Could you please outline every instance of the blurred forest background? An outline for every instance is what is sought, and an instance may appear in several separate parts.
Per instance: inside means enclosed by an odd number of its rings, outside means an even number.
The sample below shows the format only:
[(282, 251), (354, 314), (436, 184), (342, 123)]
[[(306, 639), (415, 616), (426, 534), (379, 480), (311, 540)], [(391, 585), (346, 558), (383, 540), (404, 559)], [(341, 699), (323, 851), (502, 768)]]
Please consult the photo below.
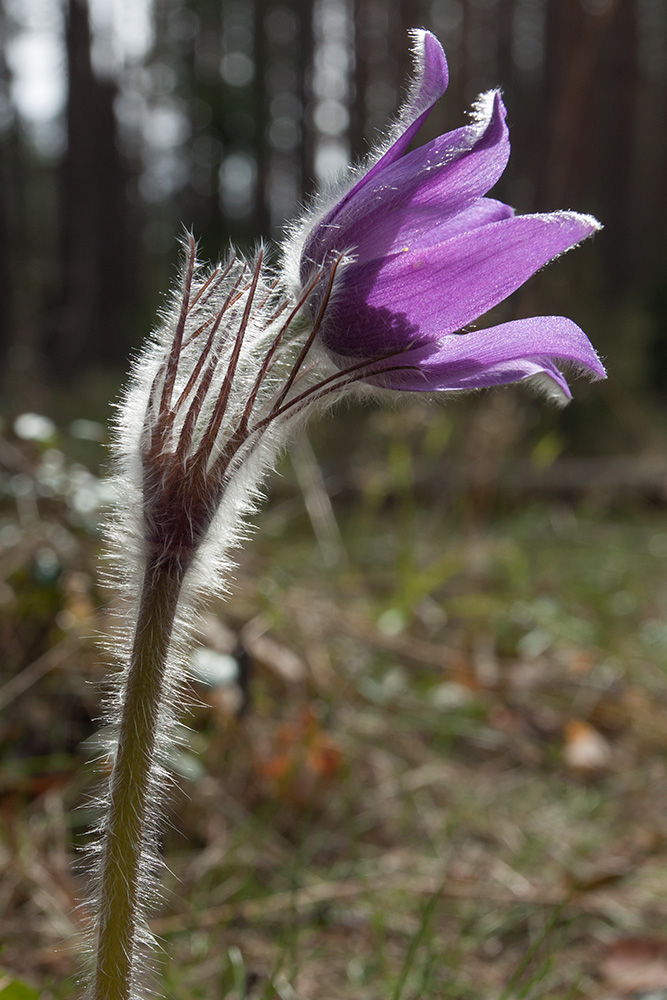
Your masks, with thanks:
[(128, 353), (152, 324), (159, 299), (173, 277), (175, 238), (183, 226), (194, 228), (205, 257), (221, 256), (230, 242), (249, 248), (261, 237), (277, 237), (313, 189), (362, 155), (399, 106), (410, 63), (405, 31), (412, 26), (427, 26), (443, 40), (453, 80), (419, 141), (458, 125), (479, 92), (501, 84), (508, 107), (514, 155), (496, 193), (522, 212), (572, 208), (597, 215), (606, 227), (594, 244), (563, 264), (557, 296), (537, 286), (520, 309), (564, 311), (581, 321), (612, 367), (616, 386), (662, 394), (667, 386), (667, 142), (667, 17), (663, 0), (334, 0), (110, 1), (3, 0), (0, 27), (0, 287), (0, 360), (5, 393), (37, 404), (39, 383), (78, 379), (92, 368), (124, 368)]
[(667, 994), (667, 145), (667, 4), (658, 0), (0, 0), (0, 948), (0, 999), (65, 1000), (74, 996), (82, 916), (74, 858), (91, 825), (92, 746), (108, 664), (92, 636), (106, 631), (114, 596), (99, 587), (101, 514), (108, 499), (106, 425), (131, 353), (150, 329), (177, 266), (179, 233), (191, 226), (207, 259), (280, 233), (310, 193), (364, 153), (400, 105), (410, 65), (406, 29), (421, 25), (437, 33), (449, 57), (451, 82), (418, 141), (459, 126), (479, 92), (500, 84), (508, 107), (513, 157), (494, 193), (523, 212), (573, 209), (597, 215), (605, 230), (542, 272), (500, 307), (500, 318), (565, 313), (583, 327), (609, 367), (606, 384), (573, 380), (574, 403), (558, 412), (517, 387), (436, 403), (407, 397), (395, 409), (351, 407), (311, 427), (282, 464), (256, 538), (242, 551), (233, 595), (207, 612), (191, 665), (196, 702), (188, 746), (173, 755), (178, 782), (164, 839), (166, 896), (153, 925), (164, 944), (161, 990), (177, 1000), (418, 1000), (606, 999)]

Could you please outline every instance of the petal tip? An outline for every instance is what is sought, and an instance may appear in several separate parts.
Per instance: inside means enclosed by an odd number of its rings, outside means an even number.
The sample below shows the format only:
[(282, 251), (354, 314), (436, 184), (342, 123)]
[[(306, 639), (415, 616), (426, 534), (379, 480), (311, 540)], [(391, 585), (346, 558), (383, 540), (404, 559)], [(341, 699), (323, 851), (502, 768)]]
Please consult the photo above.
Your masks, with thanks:
[(555, 217), (559, 217), (564, 221), (569, 221), (577, 224), (581, 229), (586, 231), (583, 237), (591, 235), (603, 229), (603, 225), (593, 216), (589, 214), (585, 214), (574, 211), (569, 211), (565, 210), (554, 213)]
[(479, 94), (472, 106), (469, 113), (474, 124), (480, 124), (486, 127), (493, 118), (497, 118), (504, 122), (506, 118), (507, 113), (500, 89), (496, 88)]
[(412, 42), (412, 54), (415, 67), (412, 93), (408, 99), (407, 105), (424, 104), (424, 110), (431, 107), (439, 97), (445, 93), (449, 80), (448, 66), (443, 47), (435, 35), (426, 29), (418, 28), (408, 30), (408, 34)]

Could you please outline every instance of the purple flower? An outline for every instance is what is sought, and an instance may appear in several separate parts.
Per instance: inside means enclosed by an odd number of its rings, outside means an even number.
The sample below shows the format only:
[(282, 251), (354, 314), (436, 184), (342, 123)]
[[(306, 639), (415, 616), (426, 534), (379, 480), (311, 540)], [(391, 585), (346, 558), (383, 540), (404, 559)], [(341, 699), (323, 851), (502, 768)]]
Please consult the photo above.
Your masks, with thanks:
[(595, 218), (571, 212), (516, 216), (510, 206), (485, 196), (500, 177), (508, 161), (510, 146), (503, 102), (498, 90), (479, 97), (471, 123), (409, 152), (408, 147), (448, 83), (447, 61), (439, 42), (429, 31), (413, 31), (416, 72), (411, 91), (387, 143), (347, 185), (347, 190), (315, 205), (320, 214), (311, 215), (291, 242), (291, 269), (303, 287), (317, 269), (339, 261), (331, 299), (319, 335), (334, 364), (343, 369), (364, 360), (395, 354), (383, 364), (387, 372), (368, 380), (391, 389), (422, 391), (471, 389), (537, 377), (561, 398), (570, 398), (570, 390), (555, 362), (568, 362), (596, 377), (605, 377), (604, 368), (585, 334), (566, 317), (531, 317), (471, 332), (469, 325), (520, 287), (538, 269), (600, 228)]

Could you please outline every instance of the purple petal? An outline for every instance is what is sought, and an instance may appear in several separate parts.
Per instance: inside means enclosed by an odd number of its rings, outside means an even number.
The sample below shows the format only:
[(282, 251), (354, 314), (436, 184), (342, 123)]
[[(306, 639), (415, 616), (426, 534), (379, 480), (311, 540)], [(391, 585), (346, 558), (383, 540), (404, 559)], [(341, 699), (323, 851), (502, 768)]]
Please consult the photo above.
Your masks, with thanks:
[(380, 171), (402, 156), (437, 101), (446, 91), (448, 84), (448, 67), (443, 48), (437, 38), (430, 32), (418, 29), (411, 32), (414, 41), (413, 56), (415, 63), (415, 76), (407, 99), (390, 134), (391, 144), (387, 150), (349, 193), (348, 197), (371, 180)]
[(420, 248), (439, 243), (479, 227), (514, 217), (514, 209), (506, 204), (497, 200), (489, 198), (480, 198), (466, 209), (428, 229), (423, 226), (419, 238), (419, 244)]
[(382, 388), (398, 391), (427, 392), (468, 391), (509, 384), (531, 378), (547, 378), (555, 396), (563, 400), (570, 400), (571, 393), (566, 379), (556, 366), (546, 358), (539, 361), (525, 359), (497, 364), (468, 378), (455, 371), (449, 373), (445, 364), (439, 369), (416, 367), (390, 371), (387, 375), (381, 373), (367, 380), (370, 383)]
[[(435, 233), (428, 233), (403, 251), (388, 257), (351, 265), (341, 276), (341, 289), (336, 337), (327, 335), (327, 346), (341, 354), (355, 354), (360, 335), (366, 350), (376, 353), (387, 346), (382, 328), (360, 330), (360, 323), (369, 319), (359, 313), (363, 308), (388, 312), (402, 317), (403, 326), (419, 336), (420, 342), (460, 330), (511, 294), (542, 266), (598, 229), (598, 223), (590, 217), (568, 212), (518, 216), (481, 226), (432, 245)], [(344, 302), (346, 315), (340, 314)]]
[(415, 75), (409, 96), (390, 134), (390, 144), (386, 150), (334, 206), (314, 226), (307, 239), (302, 256), (302, 274), (309, 264), (321, 262), (333, 244), (322, 237), (348, 203), (380, 173), (401, 157), (407, 149), (435, 103), (445, 92), (448, 82), (448, 67), (443, 49), (436, 37), (427, 31), (417, 30), (412, 32), (414, 40), (413, 55), (415, 62)]
[(391, 232), (391, 219), (383, 225), (379, 223), (363, 237), (359, 241), (356, 248), (360, 260), (378, 260), (378, 251), (382, 252), (382, 242), (378, 237), (379, 233), (386, 241), (386, 258), (418, 247), (421, 251), (427, 247), (437, 245), (477, 228), (514, 217), (514, 209), (502, 202), (488, 198), (479, 198), (473, 203), (452, 214), (440, 213), (427, 205), (410, 206), (401, 214), (400, 225)]
[(546, 375), (568, 399), (570, 394), (566, 381), (556, 366), (556, 361), (572, 363), (598, 378), (605, 378), (605, 370), (590, 342), (582, 330), (566, 317), (532, 317), (461, 335), (449, 335), (430, 347), (417, 348), (385, 363), (388, 368), (402, 363), (408, 366), (405, 371), (393, 371), (373, 379), (376, 384), (393, 389), (415, 391), (450, 391), (475, 389), (518, 381), (531, 377)]
[(499, 91), (482, 96), (477, 108), (478, 118), (475, 123), (446, 134), (407, 154), (383, 172), (381, 182), (381, 197), (387, 189), (398, 188), (411, 194), (411, 201), (422, 204), (441, 205), (445, 191), (448, 199), (459, 202), (474, 200), (489, 191), (503, 173), (510, 155), (509, 134), (506, 124), (506, 110)]
[(354, 253), (361, 259), (375, 258), (390, 252), (424, 233), (432, 232), (435, 220), (439, 224), (450, 220), (491, 188), (502, 174), (509, 156), (509, 139), (505, 119), (506, 112), (499, 93), (495, 92), (484, 97), (478, 123), (447, 134), (409, 153), (385, 169), (356, 193), (353, 199), (339, 205), (311, 235), (303, 254), (316, 262), (322, 261), (332, 249)]

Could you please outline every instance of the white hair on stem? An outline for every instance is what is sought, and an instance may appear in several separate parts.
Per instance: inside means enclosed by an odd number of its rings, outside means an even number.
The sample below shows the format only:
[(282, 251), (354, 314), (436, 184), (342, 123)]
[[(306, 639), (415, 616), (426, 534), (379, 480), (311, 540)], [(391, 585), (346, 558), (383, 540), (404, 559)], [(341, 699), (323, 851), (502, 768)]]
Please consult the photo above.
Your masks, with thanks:
[(187, 235), (179, 288), (172, 294), (158, 328), (134, 362), (127, 389), (117, 408), (114, 431), (117, 500), (106, 530), (109, 554), (108, 577), (122, 598), (109, 646), (120, 667), (110, 683), (106, 701), (107, 734), (102, 741), (104, 764), (111, 772), (100, 802), (103, 812), (90, 853), (93, 884), (91, 950), (94, 955), (87, 996), (93, 1000), (137, 1000), (145, 991), (153, 942), (146, 918), (159, 897), (161, 865), (157, 849), (165, 791), (171, 784), (170, 758), (178, 738), (178, 716), (187, 699), (186, 658), (202, 602), (211, 595), (225, 595), (234, 564), (230, 552), (247, 535), (247, 518), (260, 500), (263, 479), (291, 434), (313, 409), (327, 407), (369, 375), (379, 375), (394, 355), (367, 359), (340, 370), (328, 359), (316, 342), (343, 257), (315, 273), (298, 298), (287, 295), (267, 267), (262, 246), (251, 262), (231, 254), (225, 264), (206, 271), (197, 263), (194, 239)]

